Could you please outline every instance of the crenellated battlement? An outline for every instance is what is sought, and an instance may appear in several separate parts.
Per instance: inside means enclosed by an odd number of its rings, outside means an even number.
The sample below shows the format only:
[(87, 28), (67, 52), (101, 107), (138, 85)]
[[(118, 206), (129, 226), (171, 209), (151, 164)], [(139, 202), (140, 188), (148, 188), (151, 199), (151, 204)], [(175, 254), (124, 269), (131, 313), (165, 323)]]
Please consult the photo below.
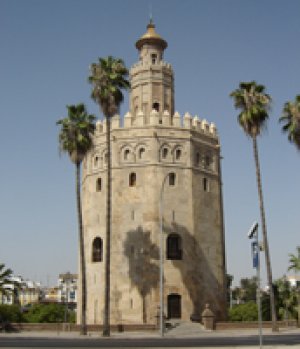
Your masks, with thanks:
[[(121, 125), (121, 119), (119, 115), (115, 115), (115, 116), (111, 118), (111, 128), (112, 130), (121, 128), (125, 129), (132, 128), (139, 128), (149, 126), (165, 127), (176, 128), (188, 129), (200, 132), (214, 138), (218, 138), (217, 129), (214, 123), (210, 123), (205, 119), (200, 119), (197, 115), (193, 116), (187, 112), (182, 116), (176, 111), (172, 117), (166, 109), (163, 113), (159, 113), (154, 108), (149, 115), (146, 115), (141, 111), (138, 112), (137, 116), (133, 116), (130, 112), (127, 112), (124, 117), (123, 125)], [(102, 121), (98, 120), (96, 123), (96, 134), (106, 133), (106, 120)]]
[(153, 64), (152, 62), (146, 61), (140, 61), (132, 65), (132, 66), (130, 70), (130, 75), (132, 76), (140, 72), (141, 70), (142, 69), (149, 70), (149, 67), (158, 68), (162, 68), (166, 70), (169, 70), (170, 73), (173, 73), (172, 65), (162, 60)]

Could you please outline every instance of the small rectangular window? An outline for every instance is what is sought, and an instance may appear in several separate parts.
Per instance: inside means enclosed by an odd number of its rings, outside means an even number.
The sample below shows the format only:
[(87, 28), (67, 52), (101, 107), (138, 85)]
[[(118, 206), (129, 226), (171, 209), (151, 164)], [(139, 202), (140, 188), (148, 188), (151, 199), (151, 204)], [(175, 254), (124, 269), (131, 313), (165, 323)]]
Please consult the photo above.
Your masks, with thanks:
[(207, 192), (208, 190), (209, 192), (209, 183), (207, 178), (203, 178), (203, 190)]
[(151, 58), (152, 64), (156, 64), (157, 56), (156, 54), (151, 54)]
[(169, 176), (169, 184), (170, 186), (174, 186), (175, 184), (176, 177), (175, 173), (170, 173)]

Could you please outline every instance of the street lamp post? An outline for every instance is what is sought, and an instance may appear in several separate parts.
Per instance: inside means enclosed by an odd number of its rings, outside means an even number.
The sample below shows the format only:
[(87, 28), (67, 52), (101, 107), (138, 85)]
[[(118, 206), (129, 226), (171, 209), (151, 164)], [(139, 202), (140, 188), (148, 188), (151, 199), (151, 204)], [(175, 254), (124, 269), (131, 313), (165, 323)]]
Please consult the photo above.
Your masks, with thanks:
[(163, 224), (163, 194), (164, 188), (166, 181), (169, 176), (169, 172), (164, 178), (162, 184), (160, 192), (159, 210), (160, 222), (160, 315), (159, 313), (160, 321), (160, 332), (161, 336), (164, 336), (164, 279), (163, 281), (164, 275), (164, 269), (163, 267), (164, 255)]
[(258, 314), (259, 334), (259, 344), (261, 349), (263, 344), (262, 337), (262, 318), (261, 301), (260, 280), (260, 247), (258, 237), (258, 224), (256, 221), (251, 228), (248, 234), (249, 239), (255, 239), (252, 243), (252, 250), (253, 266), (256, 270), (257, 284), (257, 302)]

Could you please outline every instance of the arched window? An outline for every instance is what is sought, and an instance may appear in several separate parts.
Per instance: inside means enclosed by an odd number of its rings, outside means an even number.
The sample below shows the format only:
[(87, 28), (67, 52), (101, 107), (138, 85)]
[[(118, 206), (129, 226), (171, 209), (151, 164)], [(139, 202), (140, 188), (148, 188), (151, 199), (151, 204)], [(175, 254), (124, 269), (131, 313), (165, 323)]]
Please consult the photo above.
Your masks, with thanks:
[(138, 153), (139, 159), (143, 159), (145, 154), (145, 147), (144, 149), (143, 147), (139, 149)]
[(101, 237), (97, 237), (93, 240), (92, 249), (92, 262), (101, 262), (102, 260), (102, 249), (103, 251), (102, 244), (103, 246)]
[(162, 158), (165, 159), (167, 158), (168, 154), (168, 148), (164, 147), (162, 150)]
[(96, 156), (94, 158), (94, 167), (98, 167), (99, 163), (99, 158), (100, 157)]
[(173, 173), (169, 173), (169, 184), (170, 186), (174, 186), (175, 184), (176, 178), (176, 174), (172, 172)]
[(96, 191), (98, 192), (102, 190), (102, 179), (101, 178), (97, 178), (96, 185)]
[(205, 167), (208, 168), (210, 167), (211, 161), (211, 157), (208, 155), (206, 155), (205, 158)]
[(129, 149), (125, 149), (124, 154), (124, 159), (125, 161), (129, 160), (130, 150)]
[(158, 102), (154, 102), (152, 106), (152, 109), (155, 109), (158, 113), (159, 111), (159, 103)]
[(136, 186), (136, 173), (132, 172), (134, 173), (130, 173), (129, 178), (129, 186), (134, 187), (132, 186)]
[(175, 154), (175, 158), (177, 161), (180, 160), (182, 153), (181, 149), (176, 149)]
[(181, 238), (178, 234), (174, 233), (171, 233), (167, 238), (167, 254), (166, 252), (167, 259), (172, 260), (181, 260), (182, 258), (182, 246)]

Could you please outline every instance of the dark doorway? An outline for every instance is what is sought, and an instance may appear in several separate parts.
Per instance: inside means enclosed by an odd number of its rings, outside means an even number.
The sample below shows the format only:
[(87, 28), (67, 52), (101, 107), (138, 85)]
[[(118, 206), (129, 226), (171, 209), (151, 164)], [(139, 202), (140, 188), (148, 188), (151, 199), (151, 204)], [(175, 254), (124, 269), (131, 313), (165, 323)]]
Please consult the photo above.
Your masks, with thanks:
[(170, 294), (169, 296), (168, 294), (168, 299), (167, 304), (168, 302), (168, 317), (169, 319), (174, 318), (172, 319), (177, 319), (181, 318), (181, 296), (177, 294)]

